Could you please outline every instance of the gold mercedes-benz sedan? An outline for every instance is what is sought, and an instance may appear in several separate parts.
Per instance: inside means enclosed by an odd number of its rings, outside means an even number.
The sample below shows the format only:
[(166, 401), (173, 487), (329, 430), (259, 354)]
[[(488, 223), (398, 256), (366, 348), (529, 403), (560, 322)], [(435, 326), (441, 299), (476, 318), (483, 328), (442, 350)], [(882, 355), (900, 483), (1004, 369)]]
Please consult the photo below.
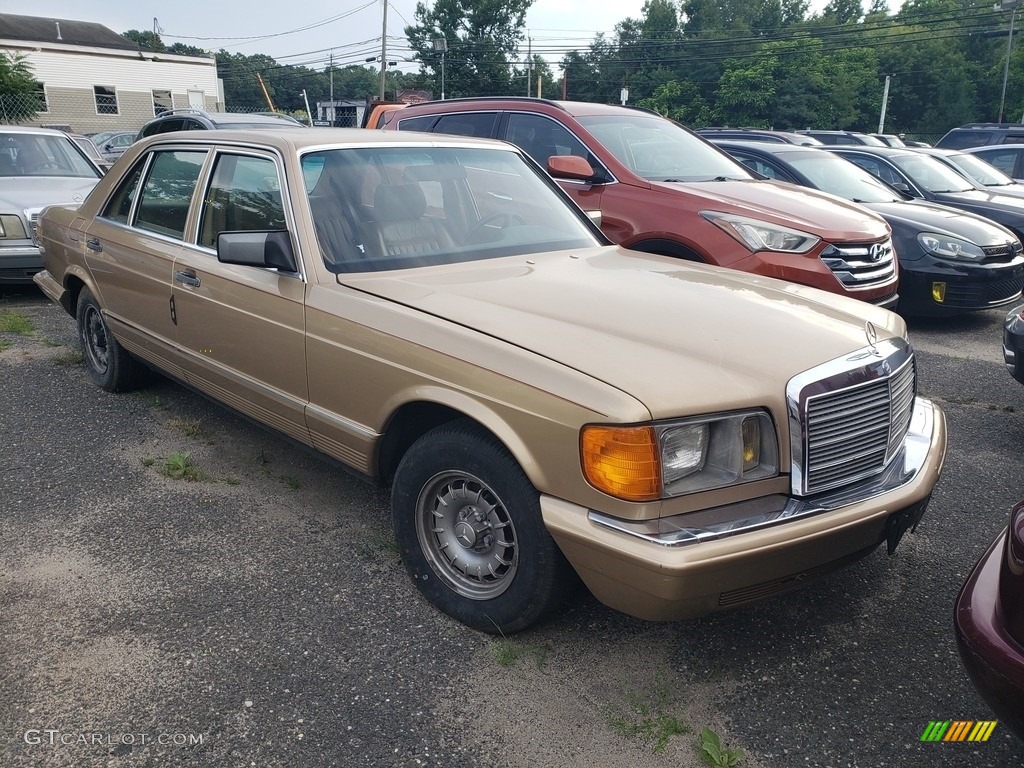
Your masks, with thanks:
[(842, 567), (887, 542), (890, 551), (921, 518), (942, 465), (946, 439), (943, 412), (916, 394), (916, 360), (902, 319), (886, 310), (803, 286), (611, 247), (597, 228), (532, 161), (511, 145), (467, 138), (325, 129), (164, 133), (133, 145), (80, 207), (48, 207), (39, 220), (45, 268), (36, 283), (77, 320), (88, 374), (108, 392), (129, 389), (150, 366), (390, 487), (395, 536), (413, 583), (439, 609), (479, 630), (506, 633), (522, 629), (555, 609), (580, 577), (600, 601), (646, 620), (691, 617), (760, 599)]

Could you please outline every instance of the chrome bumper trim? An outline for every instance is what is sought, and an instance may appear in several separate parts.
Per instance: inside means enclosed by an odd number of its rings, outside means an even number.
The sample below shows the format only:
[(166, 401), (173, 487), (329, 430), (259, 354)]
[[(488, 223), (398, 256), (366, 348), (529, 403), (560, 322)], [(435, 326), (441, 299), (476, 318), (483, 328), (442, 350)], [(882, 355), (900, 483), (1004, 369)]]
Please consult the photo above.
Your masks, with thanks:
[(636, 537), (657, 545), (674, 547), (691, 545), (753, 531), (797, 519), (806, 518), (865, 501), (900, 488), (913, 480), (924, 466), (932, 445), (936, 407), (928, 400), (918, 397), (915, 401), (910, 427), (901, 447), (887, 467), (881, 472), (853, 485), (806, 500), (780, 494), (702, 511), (645, 521), (627, 521), (591, 509), (587, 518), (594, 524)]

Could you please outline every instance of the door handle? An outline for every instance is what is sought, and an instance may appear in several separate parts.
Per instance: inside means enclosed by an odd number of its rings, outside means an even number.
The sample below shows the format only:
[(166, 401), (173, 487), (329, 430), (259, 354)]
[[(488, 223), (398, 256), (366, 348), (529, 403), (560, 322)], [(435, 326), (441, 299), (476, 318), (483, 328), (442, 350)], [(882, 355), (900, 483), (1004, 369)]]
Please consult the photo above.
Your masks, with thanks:
[(185, 285), (193, 287), (198, 287), (201, 285), (201, 281), (192, 270), (187, 271), (175, 271), (175, 280)]
[(86, 243), (87, 247), (91, 250), (98, 252), (103, 252), (103, 247), (99, 240), (95, 238), (90, 238)]

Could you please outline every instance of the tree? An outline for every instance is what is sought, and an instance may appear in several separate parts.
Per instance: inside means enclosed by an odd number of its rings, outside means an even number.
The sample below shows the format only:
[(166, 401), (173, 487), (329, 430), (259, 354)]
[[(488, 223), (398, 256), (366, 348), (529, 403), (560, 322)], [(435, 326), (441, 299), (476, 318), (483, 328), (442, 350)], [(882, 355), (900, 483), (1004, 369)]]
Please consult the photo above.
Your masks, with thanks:
[(430, 71), (439, 83), (440, 54), (435, 51), (433, 41), (443, 37), (447, 42), (445, 61), (446, 90), (451, 96), (502, 95), (512, 94), (511, 63), (516, 57), (523, 31), (526, 12), (534, 0), (437, 0), (431, 8), (423, 2), (417, 3), (415, 14), (417, 24), (405, 27), (405, 33), (423, 71)]
[(166, 51), (167, 49), (159, 35), (152, 31), (141, 31), (132, 29), (122, 33), (122, 36), (130, 40), (138, 45), (140, 49), (158, 52)]
[(2, 106), (2, 114), (5, 121), (18, 122), (33, 118), (39, 110), (38, 96), (39, 86), (25, 57), (12, 52), (0, 51), (0, 106)]

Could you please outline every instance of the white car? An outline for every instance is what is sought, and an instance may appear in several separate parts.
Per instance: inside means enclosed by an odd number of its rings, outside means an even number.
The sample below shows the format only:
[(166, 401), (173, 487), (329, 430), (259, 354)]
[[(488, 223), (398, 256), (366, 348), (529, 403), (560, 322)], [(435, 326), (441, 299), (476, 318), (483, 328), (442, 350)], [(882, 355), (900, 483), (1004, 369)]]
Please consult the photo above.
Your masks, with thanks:
[(31, 283), (33, 275), (42, 270), (42, 262), (35, 236), (36, 219), (43, 208), (55, 204), (79, 204), (101, 178), (101, 171), (64, 132), (55, 130), (3, 125), (0, 129), (0, 284), (17, 283)]

